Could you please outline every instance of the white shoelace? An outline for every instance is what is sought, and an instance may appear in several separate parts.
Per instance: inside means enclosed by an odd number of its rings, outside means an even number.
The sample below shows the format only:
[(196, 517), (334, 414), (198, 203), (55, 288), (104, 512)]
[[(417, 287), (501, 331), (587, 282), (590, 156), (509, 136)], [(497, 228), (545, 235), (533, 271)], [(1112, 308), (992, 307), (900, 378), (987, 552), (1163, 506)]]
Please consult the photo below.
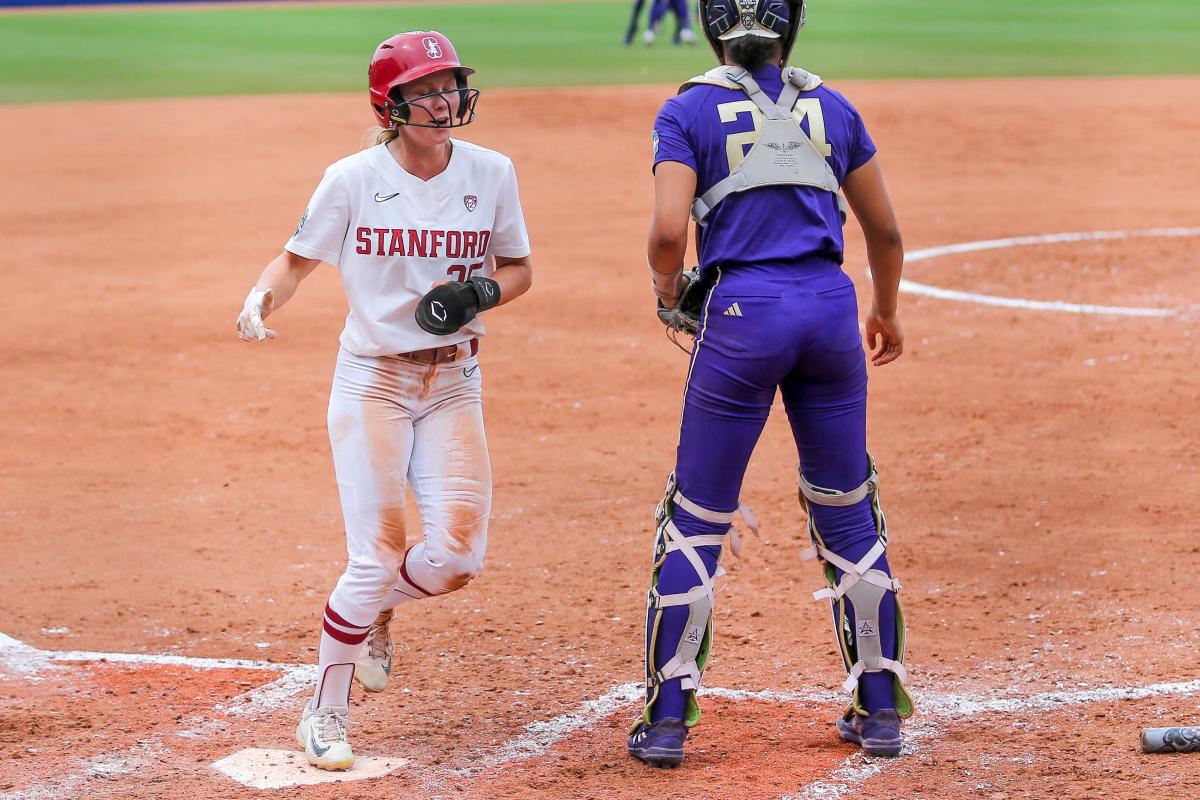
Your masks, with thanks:
[(387, 646), (389, 642), (389, 633), (387, 624), (377, 625), (373, 624), (369, 632), (367, 640), (368, 646), (368, 653), (370, 658), (384, 661), (388, 658), (387, 650)]
[(347, 742), (347, 717), (332, 712), (327, 714), (322, 714), (319, 726), (321, 739), (326, 742)]

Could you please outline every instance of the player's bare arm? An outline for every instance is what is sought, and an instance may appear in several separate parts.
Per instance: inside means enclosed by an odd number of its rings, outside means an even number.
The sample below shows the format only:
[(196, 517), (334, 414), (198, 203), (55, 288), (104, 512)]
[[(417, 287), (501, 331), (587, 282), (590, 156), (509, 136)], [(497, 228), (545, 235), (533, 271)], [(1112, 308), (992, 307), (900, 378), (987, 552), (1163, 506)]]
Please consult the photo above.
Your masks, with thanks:
[(655, 205), (647, 245), (647, 257), (651, 272), (652, 288), (664, 306), (670, 308), (677, 303), (683, 287), (683, 261), (686, 251), (689, 220), (697, 179), (695, 171), (683, 163), (666, 161), (657, 165), (655, 172)]
[(316, 268), (320, 260), (307, 258), (284, 250), (270, 262), (260, 275), (249, 293), (236, 323), (239, 337), (245, 341), (262, 341), (276, 337), (275, 330), (265, 327), (263, 320), (275, 310), (283, 306), (294, 294), (300, 282)]
[(498, 284), (500, 291), (500, 300), (496, 305), (503, 305), (523, 295), (531, 288), (533, 277), (531, 260), (530, 256), (515, 258), (497, 256), (495, 260), (496, 270), (490, 277)]
[(898, 315), (898, 292), (904, 257), (902, 238), (879, 163), (877, 156), (847, 175), (842, 189), (864, 232), (874, 291), (874, 300), (865, 322), (867, 342), (872, 351), (871, 362), (878, 367), (895, 360), (902, 354), (904, 335)]

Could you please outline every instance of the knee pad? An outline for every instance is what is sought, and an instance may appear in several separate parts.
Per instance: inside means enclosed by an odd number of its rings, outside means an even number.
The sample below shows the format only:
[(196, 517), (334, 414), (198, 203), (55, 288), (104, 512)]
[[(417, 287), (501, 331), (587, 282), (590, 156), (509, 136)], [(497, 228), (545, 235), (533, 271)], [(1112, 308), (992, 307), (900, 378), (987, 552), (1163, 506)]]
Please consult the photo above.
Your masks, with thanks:
[[(906, 688), (907, 672), (903, 664), (905, 641), (905, 624), (899, 601), (895, 596), (895, 657), (883, 655), (880, 635), (880, 607), (887, 592), (897, 595), (901, 587), (900, 582), (874, 566), (885, 553), (888, 541), (887, 525), (879, 502), (878, 479), (874, 461), (868, 455), (869, 475), (860, 486), (847, 493), (815, 486), (800, 475), (799, 500), (808, 517), (808, 529), (813, 545), (802, 554), (803, 559), (820, 559), (828, 587), (813, 593), (814, 600), (829, 600), (834, 616), (835, 633), (848, 676), (842, 687), (852, 694), (852, 706), (865, 715), (859, 692), (859, 679), (864, 672), (891, 671), (895, 677), (894, 696), (897, 713), (903, 718), (911, 716), (914, 707)], [(809, 504), (841, 507), (853, 505), (869, 498), (878, 538), (870, 550), (855, 564), (826, 548)], [(853, 612), (853, 626), (847, 610), (847, 602)], [(843, 573), (840, 581), (837, 576), (839, 569)]]
[[(647, 595), (646, 696), (642, 719), (650, 723), (650, 710), (658, 696), (659, 688), (665, 682), (679, 678), (681, 687), (687, 694), (684, 724), (691, 726), (699, 722), (700, 712), (695, 695), (700, 685), (713, 640), (714, 581), (725, 572), (718, 564), (711, 575), (696, 548), (708, 546), (723, 547), (728, 532), (730, 536), (730, 548), (737, 555), (740, 550), (731, 524), (737, 512), (717, 512), (706, 509), (685, 498), (678, 489), (675, 475), (671, 472), (664, 495), (655, 511), (656, 530), (651, 585)], [(654, 663), (663, 609), (677, 606), (687, 606), (688, 618), (673, 656), (662, 665)], [(695, 572), (699, 583), (686, 593), (662, 595), (658, 590), (660, 572), (669, 554), (679, 552)], [(719, 534), (684, 536), (672, 520), (677, 507), (699, 519), (728, 528)], [(738, 507), (753, 531), (757, 534), (757, 525), (748, 509)]]

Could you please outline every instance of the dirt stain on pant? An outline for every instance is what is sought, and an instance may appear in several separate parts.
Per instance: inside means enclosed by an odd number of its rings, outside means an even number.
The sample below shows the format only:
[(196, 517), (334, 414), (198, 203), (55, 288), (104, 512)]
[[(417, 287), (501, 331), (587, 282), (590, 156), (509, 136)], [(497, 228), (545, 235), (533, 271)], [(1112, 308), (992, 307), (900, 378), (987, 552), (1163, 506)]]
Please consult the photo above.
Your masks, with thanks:
[(483, 549), (486, 545), (487, 526), (491, 491), (491, 471), (486, 439), (481, 422), (473, 413), (460, 413), (447, 443), (447, 472), (463, 483), (472, 487), (472, 496), (468, 499), (459, 499), (450, 503), (445, 546), (450, 553), (460, 556), (467, 556)]
[(406, 522), (406, 506), (402, 503), (397, 505), (389, 505), (383, 506), (377, 511), (378, 516), (379, 530), (376, 544), (393, 555), (402, 555), (405, 551), (407, 545)]

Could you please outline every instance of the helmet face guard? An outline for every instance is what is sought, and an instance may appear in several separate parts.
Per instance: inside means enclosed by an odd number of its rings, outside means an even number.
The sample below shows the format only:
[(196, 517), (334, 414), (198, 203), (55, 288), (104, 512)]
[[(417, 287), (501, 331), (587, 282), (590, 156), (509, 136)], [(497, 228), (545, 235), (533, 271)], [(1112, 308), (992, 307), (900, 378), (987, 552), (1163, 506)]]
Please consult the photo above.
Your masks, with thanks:
[[(395, 35), (381, 43), (373, 55), (368, 72), (369, 92), (372, 109), (379, 125), (389, 130), (402, 125), (413, 125), (419, 127), (460, 127), (473, 121), (479, 92), (468, 87), (467, 78), (475, 71), (462, 64), (448, 38), (436, 31), (412, 31)], [(442, 70), (454, 70), (457, 88), (406, 99), (402, 95), (403, 85)], [(453, 91), (458, 94), (458, 109), (445, 123), (439, 123), (430, 110), (430, 99), (440, 94), (444, 102), (451, 103), (451, 98), (445, 96)], [(425, 105), (417, 103), (426, 99)]]
[(703, 31), (719, 62), (724, 63), (723, 43), (748, 35), (780, 40), (782, 47), (781, 66), (786, 63), (799, 32), (806, 22), (806, 0), (698, 0), (698, 19)]
[[(430, 93), (407, 99), (402, 98), (402, 87), (395, 87), (384, 106), (388, 123), (385, 127), (391, 128), (403, 126), (434, 128), (455, 128), (467, 125), (474, 121), (476, 114), (475, 108), (481, 91), (467, 87), (465, 78), (458, 78), (459, 88)], [(445, 122), (439, 122), (431, 106), (436, 106), (444, 102), (448, 110), (457, 103), (457, 112), (448, 115)]]

